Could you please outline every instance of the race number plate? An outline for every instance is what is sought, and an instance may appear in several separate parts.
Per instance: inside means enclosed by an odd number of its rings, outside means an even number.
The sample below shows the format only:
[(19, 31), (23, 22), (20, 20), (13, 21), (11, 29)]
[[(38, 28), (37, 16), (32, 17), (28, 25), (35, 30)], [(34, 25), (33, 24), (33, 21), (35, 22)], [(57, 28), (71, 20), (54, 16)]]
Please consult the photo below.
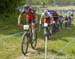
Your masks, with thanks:
[(55, 23), (55, 21), (52, 22)]
[(29, 25), (24, 25), (23, 28), (25, 30), (29, 30)]
[(46, 23), (44, 23), (44, 27), (48, 27), (48, 24)]

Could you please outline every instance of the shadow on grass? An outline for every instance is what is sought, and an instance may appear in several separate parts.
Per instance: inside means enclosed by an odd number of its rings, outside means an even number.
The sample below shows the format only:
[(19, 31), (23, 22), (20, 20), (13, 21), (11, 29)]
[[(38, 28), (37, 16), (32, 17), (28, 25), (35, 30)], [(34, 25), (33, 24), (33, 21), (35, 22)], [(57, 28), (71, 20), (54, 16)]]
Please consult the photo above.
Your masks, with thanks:
[[(47, 50), (49, 55), (50, 53), (53, 54), (53, 55), (58, 53), (58, 55), (62, 56), (66, 54), (60, 52), (59, 54), (57, 51), (56, 51), (52, 49), (52, 50), (49, 49)], [(36, 48), (37, 54), (41, 55), (39, 54), (45, 54), (45, 49), (43, 48), (37, 48), (37, 50)]]
[(61, 53), (58, 53), (58, 52), (54, 50), (50, 50), (51, 53), (53, 54), (57, 54), (57, 52), (59, 56), (60, 54), (62, 56), (66, 54), (59, 52)]
[(45, 51), (45, 49), (43, 48), (38, 48), (35, 50), (39, 53), (38, 54), (44, 53)]

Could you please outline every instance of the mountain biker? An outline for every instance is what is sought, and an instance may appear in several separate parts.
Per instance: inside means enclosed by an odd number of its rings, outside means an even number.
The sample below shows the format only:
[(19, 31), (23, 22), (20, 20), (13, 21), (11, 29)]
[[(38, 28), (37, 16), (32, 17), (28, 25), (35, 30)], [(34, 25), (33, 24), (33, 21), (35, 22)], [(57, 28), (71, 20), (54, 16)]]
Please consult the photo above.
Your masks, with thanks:
[(68, 16), (69, 22), (69, 27), (71, 25), (74, 18), (72, 13)]
[(55, 10), (52, 15), (54, 20), (55, 21), (57, 30), (59, 30), (59, 16), (57, 12)]
[(50, 29), (50, 34), (52, 34), (52, 26), (51, 25), (53, 21), (53, 17), (52, 16), (48, 11), (49, 10), (44, 10), (44, 11), (41, 15), (40, 20), (40, 24), (41, 24), (43, 19), (43, 22), (48, 24)]
[(59, 24), (61, 30), (63, 26), (64, 19), (63, 15), (59, 15)]
[(67, 14), (65, 17), (65, 26), (67, 29), (68, 25), (68, 19), (69, 21), (68, 16)]
[(36, 18), (35, 20), (36, 16), (36, 12), (32, 6), (28, 6), (28, 5), (24, 7), (24, 11), (19, 14), (18, 19), (18, 25), (20, 28), (21, 24), (21, 18), (25, 13), (26, 15), (26, 20), (28, 25), (30, 25), (31, 23), (32, 27), (32, 32), (36, 31), (35, 30), (36, 24)]

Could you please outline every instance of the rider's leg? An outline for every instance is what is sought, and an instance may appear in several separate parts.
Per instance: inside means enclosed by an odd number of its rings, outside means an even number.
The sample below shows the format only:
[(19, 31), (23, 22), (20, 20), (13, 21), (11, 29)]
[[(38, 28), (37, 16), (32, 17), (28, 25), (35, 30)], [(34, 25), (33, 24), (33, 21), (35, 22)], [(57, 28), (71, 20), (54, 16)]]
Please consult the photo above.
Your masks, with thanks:
[(36, 22), (35, 18), (32, 22), (32, 32), (35, 33), (36, 29)]
[(69, 22), (69, 27), (71, 27), (71, 18)]
[(27, 24), (29, 25), (29, 29), (28, 33), (32, 32), (31, 31), (30, 27), (31, 29), (31, 20), (27, 20)]
[(57, 27), (57, 31), (59, 31), (59, 21), (56, 22)]
[[(48, 35), (46, 33), (46, 28), (44, 28), (44, 35)], [(46, 19), (44, 19), (44, 24), (47, 23)]]
[(59, 22), (59, 29), (62, 29), (62, 22)]
[(36, 27), (36, 23), (34, 22), (32, 22), (32, 29), (33, 37), (32, 35), (33, 41), (35, 39)]
[(51, 36), (52, 34), (52, 24), (49, 23), (49, 28), (50, 32), (49, 30)]
[(32, 32), (35, 33), (35, 29), (36, 25), (35, 23), (32, 23)]
[(49, 29), (50, 35), (52, 35), (52, 22), (53, 22), (50, 18), (48, 21)]

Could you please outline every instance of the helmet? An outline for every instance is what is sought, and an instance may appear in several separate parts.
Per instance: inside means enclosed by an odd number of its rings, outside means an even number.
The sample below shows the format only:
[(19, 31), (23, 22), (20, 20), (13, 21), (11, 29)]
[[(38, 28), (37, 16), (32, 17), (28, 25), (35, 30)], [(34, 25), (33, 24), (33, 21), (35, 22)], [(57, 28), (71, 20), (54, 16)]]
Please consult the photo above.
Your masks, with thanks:
[(49, 11), (45, 10), (44, 9), (44, 13), (47, 13)]
[(22, 7), (24, 7), (24, 9), (28, 9), (29, 7), (30, 6), (26, 4)]
[(44, 14), (47, 19), (51, 14), (52, 13), (48, 12), (48, 10), (44, 10)]

